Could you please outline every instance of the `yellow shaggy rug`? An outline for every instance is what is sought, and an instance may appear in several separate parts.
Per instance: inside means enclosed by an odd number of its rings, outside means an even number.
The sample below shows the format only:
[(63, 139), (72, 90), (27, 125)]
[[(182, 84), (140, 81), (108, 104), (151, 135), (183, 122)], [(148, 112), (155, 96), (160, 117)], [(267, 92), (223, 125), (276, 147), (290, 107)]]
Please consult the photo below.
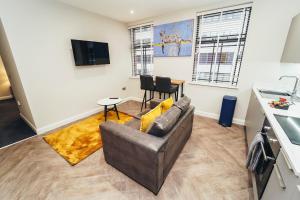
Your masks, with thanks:
[[(66, 160), (72, 165), (74, 165), (78, 163), (102, 147), (102, 142), (99, 129), (99, 125), (105, 121), (104, 112), (100, 112), (102, 113), (97, 114), (59, 130), (42, 138), (58, 153)], [(124, 113), (119, 112), (120, 120), (118, 120), (115, 112), (108, 112), (107, 117), (107, 121), (110, 120), (122, 124), (132, 119), (132, 117)]]

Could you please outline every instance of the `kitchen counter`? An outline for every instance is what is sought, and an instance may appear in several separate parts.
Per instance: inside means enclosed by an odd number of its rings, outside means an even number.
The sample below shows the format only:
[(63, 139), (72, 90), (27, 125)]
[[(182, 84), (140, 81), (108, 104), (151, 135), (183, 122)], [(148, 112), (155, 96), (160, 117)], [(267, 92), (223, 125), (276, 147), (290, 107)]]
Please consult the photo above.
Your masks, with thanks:
[(269, 86), (258, 85), (254, 85), (253, 90), (265, 114), (265, 115), (268, 119), (277, 137), (282, 148), (283, 153), (288, 163), (296, 176), (300, 176), (300, 146), (298, 145), (292, 144), (291, 142), (282, 128), (276, 119), (274, 115), (275, 114), (300, 118), (300, 102), (295, 102), (295, 105), (291, 105), (288, 110), (283, 110), (272, 108), (268, 103), (272, 101), (272, 99), (270, 99), (262, 98), (259, 91), (261, 89), (278, 90), (278, 88), (273, 88)]

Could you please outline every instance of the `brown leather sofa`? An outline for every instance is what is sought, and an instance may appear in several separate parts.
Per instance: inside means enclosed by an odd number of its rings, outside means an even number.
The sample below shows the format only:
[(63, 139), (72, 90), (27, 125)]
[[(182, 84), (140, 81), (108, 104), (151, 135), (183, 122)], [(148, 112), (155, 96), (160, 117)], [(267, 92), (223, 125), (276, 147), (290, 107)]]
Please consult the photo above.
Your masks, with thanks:
[[(193, 125), (194, 110), (194, 106), (188, 106), (187, 110), (183, 114), (182, 112), (176, 123), (167, 134), (162, 137), (155, 136), (145, 133), (139, 132), (140, 119), (135, 118), (127, 124), (123, 125), (109, 121), (104, 123), (100, 126), (103, 143), (103, 149), (106, 162), (119, 170), (156, 194), (158, 193), (160, 189), (177, 158), (191, 134)], [(152, 109), (157, 103), (151, 102)]]

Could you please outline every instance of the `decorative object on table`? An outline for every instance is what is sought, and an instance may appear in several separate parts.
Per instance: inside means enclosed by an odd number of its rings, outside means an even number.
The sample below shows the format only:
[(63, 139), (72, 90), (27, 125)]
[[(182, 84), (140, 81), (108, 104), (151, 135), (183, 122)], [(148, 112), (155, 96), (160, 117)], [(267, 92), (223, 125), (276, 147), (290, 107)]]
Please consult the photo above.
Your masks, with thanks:
[(290, 105), (292, 104), (288, 102), (286, 98), (280, 98), (277, 100), (272, 101), (268, 104), (273, 108), (285, 110), (288, 110)]
[(178, 22), (165, 24), (154, 26), (154, 40), (153, 44), (154, 52), (154, 57), (172, 57), (187, 56), (191, 56), (192, 52), (193, 29), (194, 24), (194, 20), (192, 19)]
[(222, 104), (220, 117), (219, 120), (219, 124), (225, 127), (231, 127), (234, 113), (237, 99), (237, 97), (233, 96), (231, 96), (225, 95), (223, 98)]
[[(74, 165), (78, 163), (102, 147), (102, 140), (101, 135), (99, 132), (99, 125), (105, 122), (104, 111), (88, 118), (66, 127), (43, 137), (44, 140), (59, 154), (67, 161), (72, 165)], [(133, 119), (133, 117), (121, 112), (119, 114), (121, 120), (117, 120), (114, 112), (109, 112), (107, 116), (110, 121), (113, 121), (119, 124), (123, 124)]]
[[(119, 113), (117, 109), (117, 104), (118, 104), (123, 100), (120, 98), (115, 97), (112, 97), (108, 98), (102, 99), (97, 102), (98, 105), (104, 106), (104, 110), (105, 122), (107, 119), (107, 113), (110, 111), (115, 111), (118, 119), (120, 119), (119, 117)], [(110, 107), (112, 108), (109, 108)]]

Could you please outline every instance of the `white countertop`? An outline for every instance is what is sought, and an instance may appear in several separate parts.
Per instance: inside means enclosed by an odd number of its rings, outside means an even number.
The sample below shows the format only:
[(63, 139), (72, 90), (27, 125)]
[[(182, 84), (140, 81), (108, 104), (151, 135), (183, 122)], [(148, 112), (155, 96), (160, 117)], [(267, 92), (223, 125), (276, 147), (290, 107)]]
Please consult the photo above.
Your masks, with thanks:
[(259, 89), (267, 89), (278, 90), (278, 89), (270, 87), (271, 86), (254, 85), (253, 90), (256, 95), (259, 102), (265, 113), (265, 114), (269, 121), (279, 141), (282, 148), (283, 152), (288, 160), (296, 176), (300, 176), (300, 146), (298, 145), (292, 144), (286, 134), (277, 121), (274, 115), (275, 114), (300, 118), (300, 102), (295, 102), (295, 105), (291, 105), (288, 110), (283, 110), (272, 108), (268, 103), (272, 101), (272, 99), (270, 99), (262, 98), (259, 92)]

